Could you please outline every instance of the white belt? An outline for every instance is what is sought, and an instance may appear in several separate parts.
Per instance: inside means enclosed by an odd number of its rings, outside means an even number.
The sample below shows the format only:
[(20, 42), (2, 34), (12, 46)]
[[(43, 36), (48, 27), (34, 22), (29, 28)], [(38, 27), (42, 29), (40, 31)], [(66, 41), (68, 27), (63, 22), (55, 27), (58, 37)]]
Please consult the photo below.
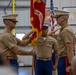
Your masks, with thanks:
[(50, 58), (52, 57), (46, 58), (37, 57), (38, 61), (39, 60), (47, 61), (52, 59)]

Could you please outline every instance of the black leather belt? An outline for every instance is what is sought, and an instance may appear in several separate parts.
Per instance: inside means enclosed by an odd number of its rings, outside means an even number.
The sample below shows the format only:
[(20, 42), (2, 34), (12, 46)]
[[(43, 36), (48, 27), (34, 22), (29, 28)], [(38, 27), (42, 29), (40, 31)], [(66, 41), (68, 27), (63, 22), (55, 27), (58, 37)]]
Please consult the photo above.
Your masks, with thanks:
[(52, 59), (50, 58), (52, 57), (46, 58), (37, 57), (38, 61), (39, 60), (47, 61)]

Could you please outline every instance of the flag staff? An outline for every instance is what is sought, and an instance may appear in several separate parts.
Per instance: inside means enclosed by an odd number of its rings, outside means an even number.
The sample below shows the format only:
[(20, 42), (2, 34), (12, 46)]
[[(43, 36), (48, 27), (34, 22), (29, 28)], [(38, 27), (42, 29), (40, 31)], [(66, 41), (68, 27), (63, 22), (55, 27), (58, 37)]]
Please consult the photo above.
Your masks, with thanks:
[[(12, 14), (15, 14), (16, 12), (16, 5), (15, 7), (16, 3), (15, 5), (16, 0), (12, 0)], [(16, 35), (16, 30), (15, 27), (12, 31), (13, 35)]]

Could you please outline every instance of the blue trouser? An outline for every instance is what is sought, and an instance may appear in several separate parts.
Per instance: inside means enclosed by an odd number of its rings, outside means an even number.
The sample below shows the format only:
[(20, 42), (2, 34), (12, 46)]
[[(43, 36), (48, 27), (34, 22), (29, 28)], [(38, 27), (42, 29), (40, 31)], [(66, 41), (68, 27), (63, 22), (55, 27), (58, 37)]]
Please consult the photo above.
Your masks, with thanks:
[[(36, 55), (34, 55), (34, 65), (35, 75), (36, 75), (36, 69), (35, 71), (36, 68), (36, 64), (35, 66), (36, 62)], [(44, 74), (45, 75), (47, 75), (45, 71)]]
[(35, 69), (36, 57), (36, 55), (34, 55), (34, 69)]
[[(52, 56), (52, 62), (54, 66), (55, 63), (55, 53), (53, 51)], [(34, 69), (36, 69), (35, 65), (36, 61), (36, 55), (34, 55)], [(44, 75), (47, 75), (45, 71)], [(36, 74), (36, 73), (35, 72), (35, 74)]]
[(55, 63), (55, 53), (53, 51), (52, 56), (52, 60), (54, 66)]
[(8, 60), (8, 64), (9, 62), (10, 64), (14, 69), (17, 73), (18, 71), (18, 64), (17, 59), (6, 59)]
[[(55, 62), (55, 53), (53, 51), (52, 56), (52, 63), (54, 66)], [(46, 71), (44, 75), (47, 75)]]
[[(36, 69), (36, 65), (35, 67), (36, 63), (36, 55), (34, 55), (34, 70)], [(36, 75), (36, 72), (35, 73)]]
[(40, 60), (37, 59), (36, 62), (36, 66), (35, 71), (36, 75), (44, 75), (46, 72), (46, 75), (52, 75), (52, 64), (51, 60), (46, 61)]
[(66, 68), (68, 65), (68, 60), (66, 56), (64, 57), (59, 58), (58, 67), (58, 75), (70, 75), (68, 74), (70, 73), (66, 72)]

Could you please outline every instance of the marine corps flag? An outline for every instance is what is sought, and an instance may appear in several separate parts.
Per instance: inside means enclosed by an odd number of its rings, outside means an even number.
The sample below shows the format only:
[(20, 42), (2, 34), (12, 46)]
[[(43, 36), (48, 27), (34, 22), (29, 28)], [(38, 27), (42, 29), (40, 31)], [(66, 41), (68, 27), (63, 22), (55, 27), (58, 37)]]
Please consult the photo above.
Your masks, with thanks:
[(38, 38), (38, 36), (42, 34), (42, 29), (45, 17), (45, 12), (46, 0), (31, 0), (30, 4), (31, 2), (30, 7), (30, 19), (32, 26), (32, 30), (36, 32), (33, 36), (32, 39), (31, 46), (35, 46), (36, 41)]

